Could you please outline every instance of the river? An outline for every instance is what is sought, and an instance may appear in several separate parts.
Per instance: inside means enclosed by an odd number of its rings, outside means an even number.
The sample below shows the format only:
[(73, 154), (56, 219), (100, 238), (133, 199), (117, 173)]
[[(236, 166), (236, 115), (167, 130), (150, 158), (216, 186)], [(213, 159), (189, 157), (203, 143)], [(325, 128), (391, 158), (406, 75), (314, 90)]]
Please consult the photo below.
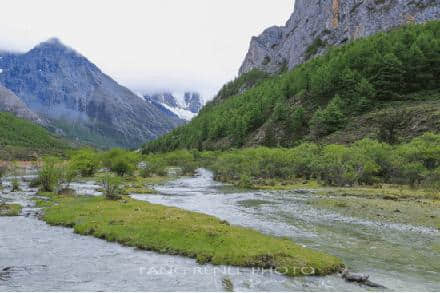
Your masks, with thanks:
[[(23, 193), (0, 193), (0, 200), (19, 203), (26, 207), (20, 217), (0, 217), (0, 291), (217, 291), (231, 288), (225, 285), (225, 279), (229, 280), (236, 291), (362, 291), (371, 289), (346, 282), (336, 275), (324, 277), (305, 277), (291, 278), (279, 275), (274, 272), (221, 266), (199, 265), (192, 259), (138, 250), (91, 237), (74, 234), (72, 229), (48, 226), (36, 217), (37, 212), (32, 199), (36, 192), (23, 184)], [(289, 238), (301, 245), (339, 256), (351, 271), (370, 275), (371, 280), (392, 290), (407, 291), (440, 291), (440, 254), (433, 248), (439, 246), (440, 232), (429, 229), (404, 225), (376, 222), (346, 217), (325, 210), (317, 209), (308, 204), (308, 199), (316, 195), (306, 191), (291, 192), (281, 191), (257, 192), (241, 191), (214, 181), (210, 171), (200, 169), (194, 177), (181, 178), (155, 187), (157, 195), (132, 195), (136, 199), (205, 213), (226, 220), (232, 224), (251, 227), (265, 233)], [(74, 184), (76, 189), (95, 195), (93, 182)]]

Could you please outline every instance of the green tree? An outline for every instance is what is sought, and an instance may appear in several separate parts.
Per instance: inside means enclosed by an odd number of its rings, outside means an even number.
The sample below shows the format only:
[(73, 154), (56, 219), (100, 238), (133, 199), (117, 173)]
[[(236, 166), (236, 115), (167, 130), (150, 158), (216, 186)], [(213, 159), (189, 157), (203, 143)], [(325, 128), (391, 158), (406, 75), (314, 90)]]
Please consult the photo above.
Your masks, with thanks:
[(377, 73), (373, 80), (373, 84), (377, 90), (377, 97), (382, 100), (392, 100), (399, 96), (402, 89), (402, 84), (403, 78), (405, 71), (402, 62), (392, 53), (387, 53), (379, 60), (378, 69)]

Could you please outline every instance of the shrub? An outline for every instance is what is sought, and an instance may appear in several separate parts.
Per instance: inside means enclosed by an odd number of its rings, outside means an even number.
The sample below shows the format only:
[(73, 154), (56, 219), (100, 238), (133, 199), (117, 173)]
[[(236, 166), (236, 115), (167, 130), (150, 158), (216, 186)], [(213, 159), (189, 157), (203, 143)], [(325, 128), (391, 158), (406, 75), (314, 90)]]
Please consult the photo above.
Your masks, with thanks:
[(20, 183), (17, 177), (14, 177), (12, 180), (12, 188), (11, 192), (16, 192), (20, 191)]
[(83, 149), (75, 152), (71, 157), (72, 167), (79, 171), (81, 176), (85, 177), (89, 177), (94, 175), (99, 168), (100, 164), (99, 158), (96, 152), (90, 149)]
[(60, 182), (62, 178), (62, 169), (58, 166), (61, 162), (55, 157), (45, 157), (43, 160), (43, 164), (39, 171), (38, 176), (38, 180), (41, 186), (41, 191), (46, 192), (54, 192), (58, 190)]
[(104, 167), (108, 168), (109, 170), (122, 177), (126, 175), (132, 175), (136, 168), (137, 163), (140, 161), (140, 157), (138, 153), (131, 152), (116, 148), (102, 154), (101, 159)]
[(327, 185), (341, 186), (359, 184), (361, 183), (362, 178), (371, 176), (379, 170), (379, 166), (368, 156), (349, 147), (340, 145), (328, 145), (323, 148), (321, 158), (317, 165), (318, 171), (322, 180), (323, 179)]
[(2, 179), (6, 174), (8, 170), (8, 166), (5, 164), (0, 164), (0, 188), (2, 185)]
[(316, 144), (308, 143), (304, 143), (299, 146), (289, 150), (286, 158), (289, 162), (290, 167), (292, 175), (296, 177), (302, 177), (309, 180), (315, 172), (316, 164), (319, 161), (320, 149)]
[(145, 168), (141, 168), (141, 176), (145, 178), (153, 176), (153, 175), (164, 176), (167, 174), (166, 169), (167, 165), (164, 159), (159, 156), (161, 155), (151, 155), (145, 158)]
[(121, 198), (120, 196), (121, 190), (122, 178), (120, 177), (109, 174), (107, 174), (101, 179), (101, 183), (103, 184), (104, 191), (104, 195), (107, 199), (112, 200), (116, 200)]

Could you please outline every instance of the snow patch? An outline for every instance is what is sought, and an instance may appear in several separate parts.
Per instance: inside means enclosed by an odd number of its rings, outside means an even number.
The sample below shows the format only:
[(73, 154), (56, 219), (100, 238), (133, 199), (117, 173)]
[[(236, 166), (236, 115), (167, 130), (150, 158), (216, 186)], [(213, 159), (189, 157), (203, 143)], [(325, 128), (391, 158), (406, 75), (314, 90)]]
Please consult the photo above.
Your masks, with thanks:
[(0, 68), (0, 74), (3, 73), (3, 69)]
[(189, 121), (193, 119), (193, 118), (198, 115), (189, 111), (179, 108), (177, 108), (171, 107), (165, 104), (161, 103), (161, 105), (178, 116), (180, 118)]

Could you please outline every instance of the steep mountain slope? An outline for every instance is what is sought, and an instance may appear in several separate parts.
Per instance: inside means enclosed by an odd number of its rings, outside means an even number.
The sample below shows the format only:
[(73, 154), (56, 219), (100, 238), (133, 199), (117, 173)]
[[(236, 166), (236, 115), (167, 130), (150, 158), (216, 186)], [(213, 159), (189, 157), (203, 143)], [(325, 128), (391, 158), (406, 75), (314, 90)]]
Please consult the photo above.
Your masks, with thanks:
[(189, 121), (197, 115), (203, 106), (204, 102), (199, 93), (195, 92), (185, 92), (182, 97), (177, 94), (173, 94), (169, 92), (163, 92), (161, 93), (147, 94), (143, 96), (147, 101), (157, 105), (165, 108), (173, 113), (180, 118)]
[(324, 53), (330, 46), (342, 44), (383, 31), (409, 23), (420, 23), (440, 18), (440, 0), (434, 0), (314, 0), (296, 0), (294, 12), (284, 27), (271, 27), (264, 31), (260, 36), (252, 38), (249, 51), (240, 69), (240, 75), (248, 72), (253, 69), (257, 69), (272, 73), (278, 72), (285, 67), (291, 69), (307, 60), (314, 55)]
[(9, 112), (20, 118), (26, 119), (35, 122), (39, 124), (44, 124), (43, 120), (39, 116), (33, 112), (13, 93), (7, 89), (0, 85), (0, 112)]
[(143, 142), (156, 138), (184, 122), (174, 116), (167, 115), (151, 103), (147, 103), (127, 89), (117, 83), (84, 57), (73, 50), (64, 46), (58, 39), (52, 39), (39, 45), (25, 54), (2, 54), (0, 61), (0, 67), (3, 71), (0, 75), (0, 83), (13, 92), (24, 101), (29, 108), (44, 117), (48, 118), (55, 129), (60, 129), (66, 136), (99, 146), (104, 147), (116, 146), (137, 147)]
[(70, 144), (56, 137), (41, 126), (26, 120), (17, 117), (9, 113), (0, 113), (0, 159), (4, 159), (8, 160), (15, 159), (22, 159), (26, 160), (35, 158), (39, 155), (46, 154), (60, 154), (71, 148)]
[[(311, 60), (289, 72), (261, 79), (252, 89), (209, 103), (194, 120), (160, 139), (146, 145), (145, 151), (165, 151), (179, 148), (222, 149), (236, 147), (260, 145), (275, 146), (292, 146), (304, 140), (342, 142), (349, 142), (353, 140), (340, 134), (347, 131), (353, 138), (372, 137), (391, 143), (417, 136), (426, 131), (440, 132), (440, 117), (435, 109), (440, 96), (440, 21), (433, 21), (419, 25), (409, 25), (388, 32), (357, 40), (344, 46), (334, 47), (326, 54)], [(422, 106), (428, 101), (434, 107), (421, 112)], [(239, 83), (245, 74), (229, 87), (235, 89), (234, 83)], [(375, 124), (365, 128), (364, 122)], [(340, 132), (331, 139), (332, 134)], [(352, 130), (363, 129), (358, 132)]]

